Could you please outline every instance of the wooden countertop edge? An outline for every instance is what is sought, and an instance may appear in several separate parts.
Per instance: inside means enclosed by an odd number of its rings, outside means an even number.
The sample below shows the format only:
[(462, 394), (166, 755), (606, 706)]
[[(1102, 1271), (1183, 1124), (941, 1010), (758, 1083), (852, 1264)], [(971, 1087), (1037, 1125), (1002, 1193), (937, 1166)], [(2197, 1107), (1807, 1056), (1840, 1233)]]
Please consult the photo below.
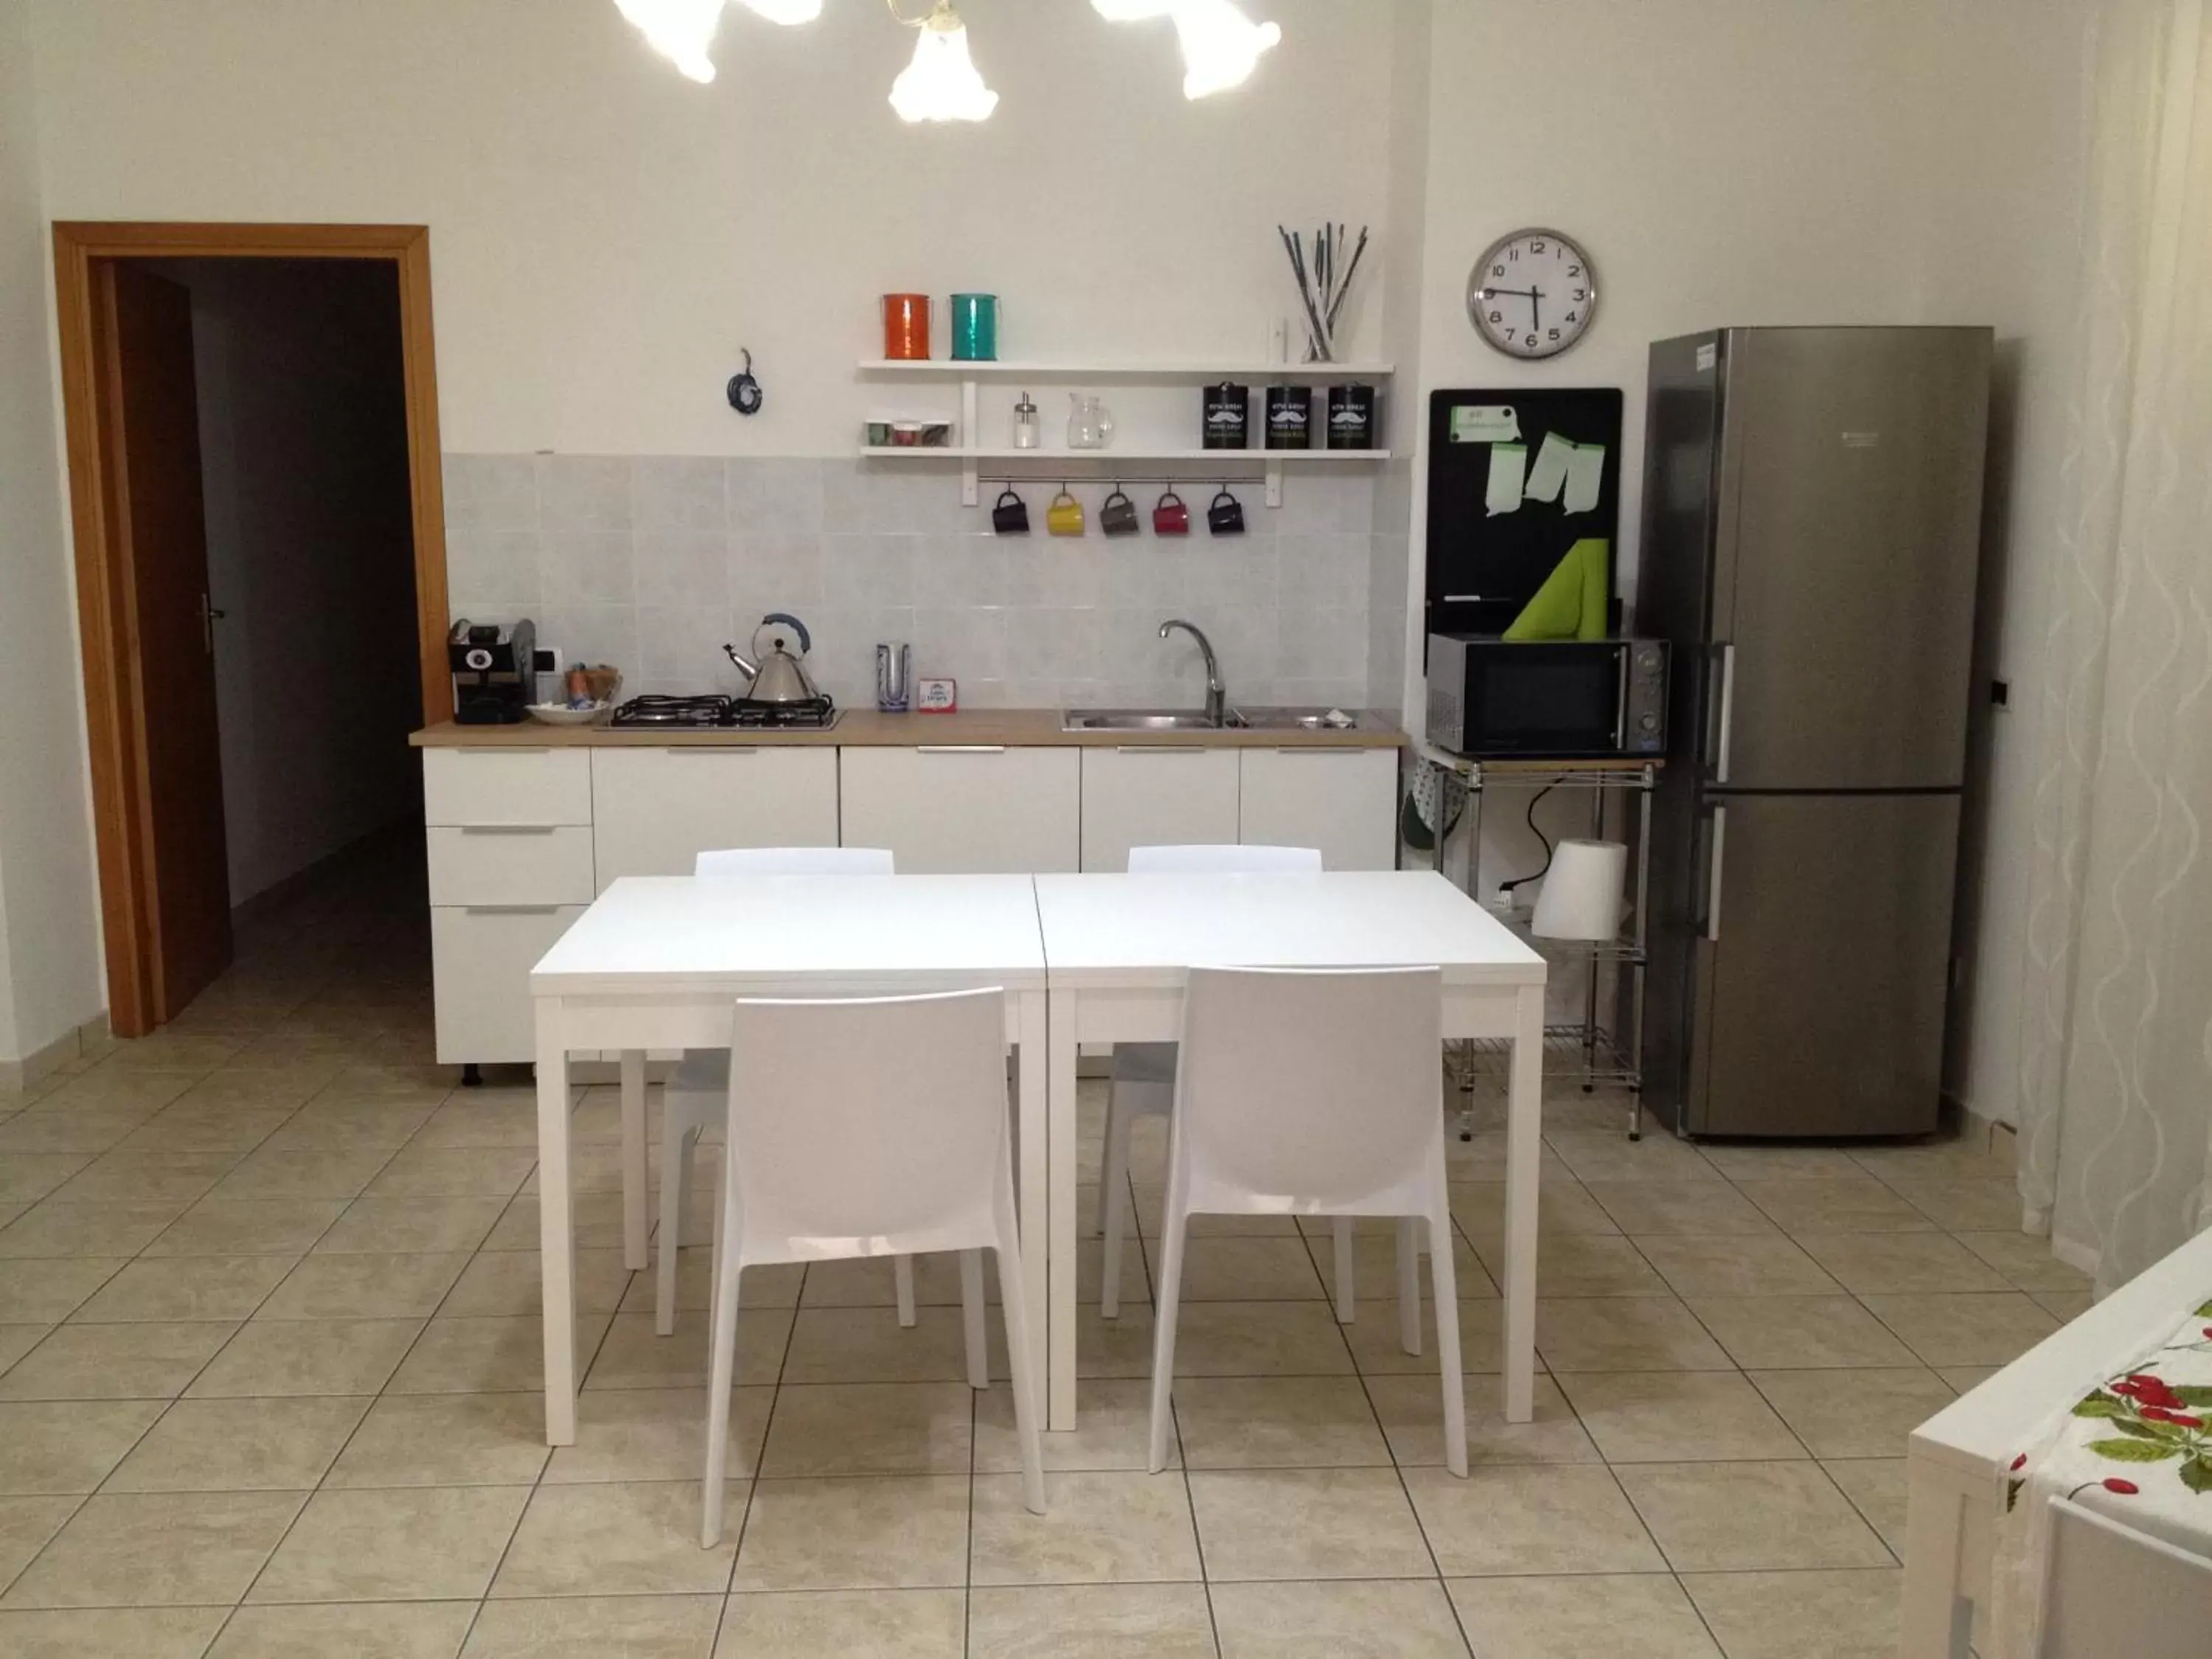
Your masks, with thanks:
[(559, 726), (536, 722), (496, 726), (438, 723), (410, 734), (411, 747), (483, 747), (526, 749), (721, 747), (1185, 747), (1283, 749), (1395, 749), (1409, 741), (1395, 724), (1375, 711), (1357, 710), (1360, 728), (1347, 732), (1235, 728), (1176, 732), (1066, 732), (1059, 710), (983, 709), (946, 714), (884, 714), (872, 709), (846, 710), (836, 727), (825, 732), (617, 730), (605, 726)]

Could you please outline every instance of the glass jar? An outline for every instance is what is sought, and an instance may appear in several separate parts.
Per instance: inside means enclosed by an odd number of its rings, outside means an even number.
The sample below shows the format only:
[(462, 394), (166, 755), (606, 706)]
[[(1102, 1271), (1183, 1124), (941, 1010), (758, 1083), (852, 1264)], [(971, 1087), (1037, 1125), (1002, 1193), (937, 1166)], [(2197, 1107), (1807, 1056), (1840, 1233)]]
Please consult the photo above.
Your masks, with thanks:
[(1041, 424), (1038, 407), (1027, 392), (1024, 392), (1013, 411), (1012, 447), (1020, 450), (1035, 450), (1041, 447)]

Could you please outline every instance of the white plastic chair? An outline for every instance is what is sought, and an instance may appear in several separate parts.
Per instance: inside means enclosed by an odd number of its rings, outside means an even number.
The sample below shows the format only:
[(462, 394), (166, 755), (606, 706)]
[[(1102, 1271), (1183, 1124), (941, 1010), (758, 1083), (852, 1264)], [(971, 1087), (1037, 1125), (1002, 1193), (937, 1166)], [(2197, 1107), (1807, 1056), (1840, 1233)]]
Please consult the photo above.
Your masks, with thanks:
[[(2060, 1497), (2052, 1498), (2039, 1659), (2200, 1659), (2212, 1649), (2212, 1559), (2190, 1553)], [(2154, 1466), (2148, 1479), (2172, 1479), (2166, 1468)]]
[[(1441, 975), (1436, 968), (1316, 971), (1194, 968), (1188, 976), (1170, 1145), (1152, 1377), (1150, 1468), (1157, 1474), (1165, 1462), (1180, 1284), (1188, 1219), (1193, 1213), (1398, 1217), (1401, 1253), (1419, 1220), (1429, 1226), (1448, 1463), (1455, 1476), (1467, 1474), (1466, 1424), (1444, 1147), (1441, 1072)], [(1405, 1289), (1418, 1322), (1418, 1278)]]
[[(664, 1091), (659, 1233), (655, 1295), (655, 1328), (658, 1335), (672, 1335), (676, 1314), (678, 1255), (690, 1194), (694, 1150), (704, 1132), (721, 1130), (726, 1121), (730, 1054), (724, 1049), (690, 1049), (685, 1054)], [(714, 850), (697, 854), (694, 876), (891, 875), (895, 867), (892, 852), (870, 848), (811, 847)], [(910, 1256), (900, 1255), (893, 1263), (898, 1322), (909, 1328), (916, 1323), (914, 1272)]]
[[(1137, 1119), (1170, 1115), (1175, 1093), (1176, 1045), (1170, 1042), (1136, 1042), (1115, 1045), (1102, 1173), (1101, 1228), (1104, 1248), (1100, 1313), (1103, 1318), (1118, 1318), (1121, 1266), (1130, 1203), (1127, 1169), (1131, 1137)], [(1319, 849), (1273, 845), (1200, 845), (1132, 847), (1128, 858), (1129, 873), (1319, 873), (1324, 866)], [(1355, 1310), (1352, 1221), (1340, 1217), (1334, 1226), (1335, 1305), (1339, 1322), (1352, 1323)], [(1410, 1278), (1418, 1290), (1418, 1258), (1401, 1250), (1399, 1267), (1401, 1290)], [(1418, 1318), (1406, 1338), (1407, 1352), (1419, 1352)]]
[(1006, 1077), (1006, 1000), (1002, 989), (992, 988), (897, 998), (821, 1001), (740, 1000), (734, 1007), (729, 1122), (716, 1252), (702, 1543), (712, 1548), (720, 1537), (741, 1271), (752, 1265), (944, 1251), (960, 1251), (969, 1385), (988, 1387), (981, 1250), (996, 1250), (1027, 1508), (1045, 1512), (1037, 1406), (1019, 1257)]

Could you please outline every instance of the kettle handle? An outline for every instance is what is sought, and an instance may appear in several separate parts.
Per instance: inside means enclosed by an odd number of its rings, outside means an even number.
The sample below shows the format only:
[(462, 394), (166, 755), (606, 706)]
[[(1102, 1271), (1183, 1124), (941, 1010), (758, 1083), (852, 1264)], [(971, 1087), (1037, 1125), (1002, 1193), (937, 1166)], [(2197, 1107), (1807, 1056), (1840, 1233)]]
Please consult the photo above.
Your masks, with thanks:
[(801, 620), (787, 613), (769, 613), (763, 617), (761, 625), (764, 627), (772, 623), (783, 623), (788, 625), (797, 631), (802, 656), (811, 652), (811, 646), (810, 632)]

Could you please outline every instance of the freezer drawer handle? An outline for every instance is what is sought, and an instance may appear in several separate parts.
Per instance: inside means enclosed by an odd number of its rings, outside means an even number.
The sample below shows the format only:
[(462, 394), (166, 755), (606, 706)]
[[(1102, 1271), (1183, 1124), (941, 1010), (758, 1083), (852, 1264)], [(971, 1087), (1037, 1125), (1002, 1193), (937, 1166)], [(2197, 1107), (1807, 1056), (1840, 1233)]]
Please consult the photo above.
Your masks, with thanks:
[(1719, 701), (1720, 729), (1716, 752), (1716, 781), (1724, 784), (1729, 781), (1733, 726), (1733, 706), (1735, 680), (1735, 647), (1732, 642), (1721, 647), (1721, 689)]
[(483, 824), (460, 826), (460, 833), (465, 836), (547, 836), (556, 834), (559, 825), (511, 824), (501, 825)]
[(462, 907), (465, 913), (471, 915), (556, 915), (562, 907), (555, 904), (533, 905), (530, 904), (509, 904), (506, 905), (473, 905)]
[(1726, 806), (1715, 806), (1711, 817), (1711, 848), (1705, 911), (1705, 938), (1710, 942), (1717, 942), (1720, 937), (1726, 814)]
[(945, 745), (919, 745), (915, 752), (927, 755), (994, 755), (1006, 752), (1006, 745), (976, 744), (948, 744)]

